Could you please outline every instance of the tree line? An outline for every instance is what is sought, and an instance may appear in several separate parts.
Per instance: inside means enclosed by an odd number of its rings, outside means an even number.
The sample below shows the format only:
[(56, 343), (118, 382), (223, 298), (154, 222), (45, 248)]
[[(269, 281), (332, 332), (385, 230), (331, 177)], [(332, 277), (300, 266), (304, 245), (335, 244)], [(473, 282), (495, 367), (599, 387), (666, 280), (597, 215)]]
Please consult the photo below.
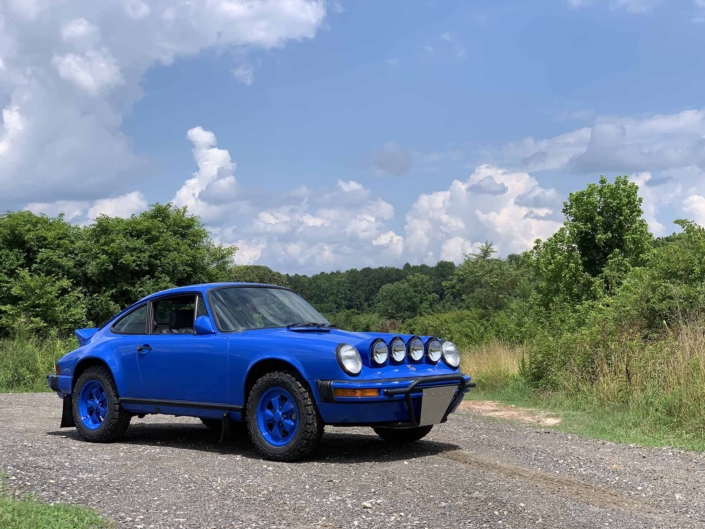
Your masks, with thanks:
[[(310, 275), (286, 275), (262, 266), (238, 266), (233, 263), (234, 248), (214, 244), (200, 219), (173, 205), (152, 205), (147, 211), (126, 219), (102, 216), (87, 226), (74, 226), (61, 216), (52, 218), (23, 211), (0, 214), (0, 336), (9, 336), (20, 326), (24, 332), (68, 334), (75, 328), (100, 324), (123, 308), (150, 293), (175, 286), (216, 281), (252, 281), (290, 286), (340, 327), (364, 331), (379, 330), (445, 336), (465, 348), (492, 340), (534, 344), (527, 372), (538, 383), (553, 384), (568, 367), (578, 367), (586, 374), (604, 336), (629, 331), (643, 337), (657, 336), (675, 324), (700, 313), (705, 286), (705, 229), (687, 220), (676, 221), (682, 230), (666, 238), (654, 238), (645, 222), (637, 187), (624, 176), (611, 182), (604, 178), (570, 195), (563, 208), (564, 224), (555, 234), (522, 254), (500, 258), (489, 241), (459, 264), (442, 261), (433, 266), (407, 264), (402, 267), (365, 268)], [(576, 338), (596, 340), (590, 347), (565, 346), (564, 354), (557, 345)]]

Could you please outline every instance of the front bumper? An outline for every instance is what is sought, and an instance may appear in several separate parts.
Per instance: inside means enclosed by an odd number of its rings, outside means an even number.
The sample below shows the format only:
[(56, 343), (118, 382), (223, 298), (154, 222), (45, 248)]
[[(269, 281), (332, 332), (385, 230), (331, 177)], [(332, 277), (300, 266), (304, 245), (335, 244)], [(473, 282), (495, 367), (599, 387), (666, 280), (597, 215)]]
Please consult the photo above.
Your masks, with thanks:
[[(315, 385), (318, 395), (319, 411), (326, 424), (345, 426), (363, 425), (409, 427), (418, 426), (421, 415), (423, 390), (431, 388), (455, 386), (455, 391), (440, 422), (445, 422), (449, 414), (453, 412), (463, 399), (465, 394), (475, 385), (469, 376), (458, 373), (399, 379), (346, 381), (332, 381), (318, 380)], [(378, 389), (378, 396), (370, 397), (343, 397), (335, 396), (335, 389)]]

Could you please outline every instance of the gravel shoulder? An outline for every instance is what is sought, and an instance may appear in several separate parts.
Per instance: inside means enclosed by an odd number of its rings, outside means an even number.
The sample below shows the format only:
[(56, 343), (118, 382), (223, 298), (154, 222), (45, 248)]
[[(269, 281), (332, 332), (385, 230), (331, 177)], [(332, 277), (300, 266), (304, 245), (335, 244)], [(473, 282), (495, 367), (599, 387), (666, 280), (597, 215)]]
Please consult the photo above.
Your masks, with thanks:
[(96, 445), (81, 441), (74, 429), (59, 429), (61, 404), (54, 394), (0, 394), (0, 467), (14, 487), (34, 493), (39, 500), (92, 506), (123, 528), (247, 528), (372, 527), (457, 528), (462, 527), (699, 528), (705, 526), (705, 455), (669, 449), (651, 449), (582, 438), (529, 424), (512, 423), (481, 416), (471, 410), (458, 412), (421, 442), (405, 447), (393, 447), (379, 440), (370, 429), (329, 428), (314, 459), (300, 463), (273, 463), (261, 460), (245, 439), (222, 442), (193, 418), (155, 417), (134, 420), (123, 443)]

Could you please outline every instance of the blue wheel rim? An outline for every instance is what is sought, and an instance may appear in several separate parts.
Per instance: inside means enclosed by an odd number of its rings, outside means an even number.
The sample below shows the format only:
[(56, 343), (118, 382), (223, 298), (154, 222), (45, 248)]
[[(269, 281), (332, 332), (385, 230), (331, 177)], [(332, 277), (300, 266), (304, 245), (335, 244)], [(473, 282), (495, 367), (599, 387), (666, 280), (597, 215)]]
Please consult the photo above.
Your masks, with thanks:
[(107, 395), (104, 386), (99, 382), (95, 380), (91, 380), (84, 385), (79, 395), (78, 407), (81, 420), (84, 426), (89, 429), (95, 430), (101, 427), (107, 415), (108, 401)]
[(268, 389), (260, 398), (257, 409), (257, 419), (259, 430), (262, 436), (269, 444), (279, 447), (287, 445), (295, 437), (299, 423), (299, 414), (296, 402), (291, 394), (283, 388), (276, 387)]

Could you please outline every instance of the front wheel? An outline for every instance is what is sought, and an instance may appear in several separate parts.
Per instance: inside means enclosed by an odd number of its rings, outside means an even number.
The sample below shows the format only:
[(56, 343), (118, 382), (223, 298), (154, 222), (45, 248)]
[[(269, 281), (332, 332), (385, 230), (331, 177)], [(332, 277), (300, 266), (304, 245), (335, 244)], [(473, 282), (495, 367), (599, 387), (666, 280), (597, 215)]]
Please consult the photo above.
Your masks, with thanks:
[(78, 379), (74, 388), (72, 399), (72, 410), (75, 424), (77, 429), (83, 438), (92, 442), (113, 442), (123, 436), (130, 424), (131, 415), (120, 407), (117, 389), (111, 372), (107, 367), (96, 366), (86, 369)]
[(306, 457), (314, 451), (320, 441), (323, 431), (323, 422), (319, 416), (311, 393), (297, 378), (287, 372), (271, 372), (258, 379), (249, 394), (246, 407), (246, 418), (249, 435), (258, 452), (267, 459), (278, 461), (295, 461)]
[(390, 428), (380, 427), (374, 428), (375, 433), (385, 441), (398, 444), (405, 443), (415, 442), (426, 436), (432, 429), (433, 425), (424, 426), (411, 428)]

